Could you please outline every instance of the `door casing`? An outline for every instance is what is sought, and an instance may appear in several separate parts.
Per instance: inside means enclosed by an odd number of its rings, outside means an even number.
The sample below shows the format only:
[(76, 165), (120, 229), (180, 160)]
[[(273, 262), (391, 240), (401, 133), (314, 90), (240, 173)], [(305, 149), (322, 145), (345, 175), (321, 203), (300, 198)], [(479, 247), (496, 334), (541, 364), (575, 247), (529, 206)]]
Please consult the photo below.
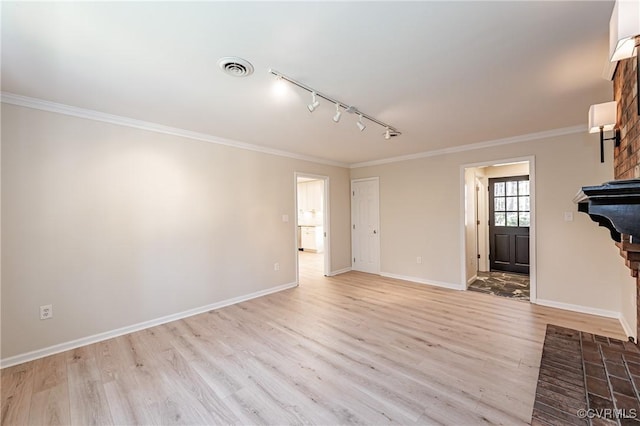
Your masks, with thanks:
[(310, 178), (324, 181), (323, 190), (323, 218), (324, 244), (324, 265), (323, 276), (331, 276), (330, 235), (330, 180), (329, 176), (318, 175), (301, 172), (294, 172), (294, 218), (293, 222), (294, 230), (294, 249), (296, 282), (299, 286), (299, 254), (297, 237), (298, 227), (298, 193), (297, 188), (298, 178)]
[(461, 280), (462, 288), (467, 289), (466, 276), (467, 276), (466, 247), (465, 214), (465, 169), (510, 163), (527, 161), (529, 163), (530, 199), (531, 218), (529, 247), (530, 253), (530, 270), (529, 274), (530, 282), (530, 303), (536, 303), (537, 297), (537, 274), (536, 251), (536, 183), (535, 156), (525, 156), (521, 157), (499, 159), (481, 162), (464, 164), (460, 166), (460, 183), (459, 187), (460, 201), (460, 223), (459, 227), (461, 244), (460, 249)]

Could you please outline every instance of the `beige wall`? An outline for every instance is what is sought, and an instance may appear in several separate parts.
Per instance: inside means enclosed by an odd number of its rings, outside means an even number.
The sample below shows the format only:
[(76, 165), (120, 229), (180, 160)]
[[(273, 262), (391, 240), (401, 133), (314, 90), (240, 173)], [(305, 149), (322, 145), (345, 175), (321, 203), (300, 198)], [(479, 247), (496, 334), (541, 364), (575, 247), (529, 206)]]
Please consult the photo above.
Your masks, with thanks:
[[(535, 156), (537, 248), (537, 296), (540, 302), (548, 301), (614, 313), (620, 312), (624, 301), (628, 300), (631, 280), (606, 230), (597, 226), (588, 216), (577, 212), (572, 200), (581, 186), (599, 184), (612, 178), (611, 154), (609, 146), (608, 163), (600, 164), (598, 140), (585, 132), (438, 156), (352, 169), (351, 178), (380, 177), (380, 206), (381, 272), (424, 281), (463, 287), (465, 278), (462, 273), (462, 245), (461, 166), (486, 162)], [(565, 211), (574, 212), (574, 222), (565, 222), (563, 215)], [(423, 256), (423, 264), (415, 264), (416, 256)], [(623, 314), (631, 321), (629, 308), (625, 308)]]
[[(39, 349), (295, 282), (294, 172), (330, 176), (331, 271), (350, 267), (349, 179), (380, 176), (381, 271), (432, 283), (462, 285), (461, 165), (534, 155), (536, 163), (538, 299), (621, 313), (628, 324), (635, 324), (635, 287), (605, 229), (599, 228), (585, 215), (577, 213), (571, 200), (581, 186), (600, 183), (611, 178), (611, 164), (600, 165), (597, 140), (585, 133), (350, 170), (3, 104), (2, 113), (2, 272), (1, 326), (3, 359)], [(38, 306), (53, 303), (54, 319), (39, 321)], [(575, 211), (575, 222), (563, 222), (563, 211)], [(282, 223), (282, 214), (289, 214), (290, 223)], [(273, 263), (280, 262), (280, 272), (273, 271)], [(423, 264), (416, 264), (416, 256), (422, 256)]]
[[(331, 271), (350, 267), (349, 170), (73, 117), (2, 104), (2, 359), (20, 354), (295, 282), (295, 171), (330, 176)], [(39, 321), (39, 305), (54, 304), (54, 319)], [(289, 223), (282, 223), (282, 214), (289, 214)], [(274, 271), (274, 262), (280, 262), (280, 271)]]

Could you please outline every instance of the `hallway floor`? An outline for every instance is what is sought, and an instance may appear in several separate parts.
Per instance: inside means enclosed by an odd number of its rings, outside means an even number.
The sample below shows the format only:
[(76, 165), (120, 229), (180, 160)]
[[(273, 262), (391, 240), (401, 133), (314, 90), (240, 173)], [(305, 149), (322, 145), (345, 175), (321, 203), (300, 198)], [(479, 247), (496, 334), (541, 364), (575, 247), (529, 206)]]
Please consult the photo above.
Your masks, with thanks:
[(528, 275), (511, 273), (498, 271), (490, 272), (478, 272), (478, 277), (473, 283), (469, 285), (468, 290), (491, 294), (503, 297), (507, 297), (519, 300), (529, 301), (530, 295), (530, 280)]

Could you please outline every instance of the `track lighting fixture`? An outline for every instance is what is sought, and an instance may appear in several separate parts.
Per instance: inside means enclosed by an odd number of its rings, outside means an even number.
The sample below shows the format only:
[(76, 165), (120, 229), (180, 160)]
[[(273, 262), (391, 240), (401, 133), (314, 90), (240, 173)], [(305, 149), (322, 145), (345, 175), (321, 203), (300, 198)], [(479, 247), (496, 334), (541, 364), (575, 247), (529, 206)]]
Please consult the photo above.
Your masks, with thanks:
[(339, 107), (340, 107), (339, 103), (336, 103), (336, 113), (333, 117), (333, 121), (337, 123), (340, 121), (341, 113)]
[(315, 92), (312, 92), (312, 102), (308, 106), (309, 111), (312, 112), (319, 106), (319, 101), (317, 101)]
[[(359, 118), (356, 124), (359, 130), (363, 131), (366, 127), (363, 121), (364, 118), (385, 128), (384, 138), (388, 140), (393, 137), (401, 135), (401, 132), (394, 127), (360, 111), (356, 107), (337, 100), (324, 94), (319, 92), (303, 83), (297, 81), (272, 69), (268, 71), (280, 80), (286, 81), (311, 93), (312, 97), (312, 102), (306, 106), (311, 113), (319, 106), (318, 97), (335, 104), (336, 108), (336, 113), (332, 118), (334, 122), (338, 123), (341, 118), (342, 112), (346, 112), (352, 114), (358, 114)], [(340, 111), (341, 107), (344, 111)]]

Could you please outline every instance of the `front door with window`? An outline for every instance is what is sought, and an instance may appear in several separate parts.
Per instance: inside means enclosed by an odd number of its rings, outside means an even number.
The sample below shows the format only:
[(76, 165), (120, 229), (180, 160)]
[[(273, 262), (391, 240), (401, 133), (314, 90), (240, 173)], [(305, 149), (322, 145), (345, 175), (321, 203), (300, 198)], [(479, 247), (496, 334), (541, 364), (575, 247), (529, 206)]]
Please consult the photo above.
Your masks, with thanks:
[(490, 251), (490, 269), (495, 270), (529, 274), (529, 242), (530, 208), (529, 176), (512, 176), (514, 177), (494, 178), (489, 179), (489, 195), (490, 217), (489, 221)]

